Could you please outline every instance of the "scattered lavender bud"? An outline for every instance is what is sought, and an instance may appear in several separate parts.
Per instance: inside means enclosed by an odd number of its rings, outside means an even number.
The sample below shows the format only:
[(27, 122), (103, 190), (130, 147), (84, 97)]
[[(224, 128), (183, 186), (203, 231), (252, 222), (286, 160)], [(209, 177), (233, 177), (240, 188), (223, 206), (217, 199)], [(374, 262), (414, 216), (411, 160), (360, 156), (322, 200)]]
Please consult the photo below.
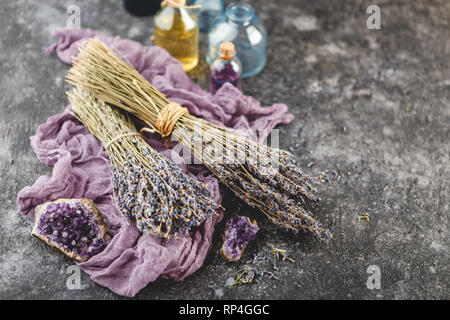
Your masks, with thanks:
[(226, 287), (231, 287), (235, 281), (236, 280), (232, 277), (228, 277), (230, 278), (227, 278), (226, 283)]
[(218, 298), (222, 298), (225, 292), (224, 291), (221, 287), (220, 289), (215, 290), (215, 294)]

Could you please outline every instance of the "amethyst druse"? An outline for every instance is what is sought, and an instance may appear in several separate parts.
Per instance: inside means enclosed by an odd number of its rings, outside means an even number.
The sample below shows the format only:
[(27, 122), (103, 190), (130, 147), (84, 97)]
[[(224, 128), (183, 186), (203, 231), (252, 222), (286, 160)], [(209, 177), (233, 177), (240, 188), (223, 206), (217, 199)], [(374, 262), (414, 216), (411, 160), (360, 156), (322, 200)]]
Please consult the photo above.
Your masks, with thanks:
[(223, 257), (227, 261), (238, 261), (241, 257), (248, 243), (256, 238), (256, 234), (259, 230), (256, 221), (251, 222), (248, 217), (240, 216), (234, 216), (227, 221), (225, 228), (225, 237), (221, 252)]
[(35, 208), (35, 225), (31, 234), (42, 240), (50, 246), (61, 251), (71, 258), (79, 262), (83, 262), (102, 251), (106, 246), (110, 240), (106, 227), (103, 222), (101, 215), (96, 206), (93, 202), (87, 199), (61, 199), (43, 204)]

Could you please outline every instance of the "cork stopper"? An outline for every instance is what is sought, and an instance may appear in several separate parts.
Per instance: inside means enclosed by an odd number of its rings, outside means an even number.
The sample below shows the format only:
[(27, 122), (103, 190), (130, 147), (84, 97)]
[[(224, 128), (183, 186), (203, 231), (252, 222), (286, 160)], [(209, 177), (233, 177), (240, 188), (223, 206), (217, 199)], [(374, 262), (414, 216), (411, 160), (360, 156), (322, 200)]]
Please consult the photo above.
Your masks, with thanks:
[(235, 53), (235, 47), (232, 42), (222, 42), (220, 46), (220, 58), (224, 60), (230, 60), (234, 57)]
[(161, 5), (163, 6), (167, 5), (174, 8), (180, 8), (185, 7), (186, 3), (186, 0), (164, 0)]

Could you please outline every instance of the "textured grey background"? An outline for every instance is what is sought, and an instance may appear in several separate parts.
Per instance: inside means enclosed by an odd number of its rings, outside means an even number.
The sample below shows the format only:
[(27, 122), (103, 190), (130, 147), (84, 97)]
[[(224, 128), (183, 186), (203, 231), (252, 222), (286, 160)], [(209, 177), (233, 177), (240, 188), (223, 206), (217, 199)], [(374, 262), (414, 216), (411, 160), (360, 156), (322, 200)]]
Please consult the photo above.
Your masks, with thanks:
[[(280, 128), (282, 146), (293, 151), (304, 168), (313, 175), (327, 170), (331, 181), (320, 186), (322, 202), (313, 209), (315, 214), (336, 236), (329, 245), (315, 243), (303, 236), (294, 236), (279, 231), (260, 218), (262, 229), (256, 242), (247, 249), (244, 259), (250, 258), (253, 252), (264, 251), (272, 245), (287, 249), (295, 262), (279, 263), (278, 281), (266, 279), (255, 285), (227, 287), (225, 282), (241, 267), (240, 263), (224, 264), (218, 252), (220, 237), (215, 238), (214, 247), (202, 268), (182, 283), (159, 280), (142, 290), (136, 298), (167, 299), (265, 298), (284, 299), (375, 299), (450, 298), (449, 255), (450, 131), (450, 2), (445, 0), (399, 1), (319, 0), (257, 0), (252, 2), (269, 32), (268, 64), (262, 73), (243, 82), (243, 91), (267, 104), (285, 101), (296, 118), (292, 123)], [(18, 213), (15, 206), (17, 192), (43, 174), (50, 174), (52, 170), (39, 163), (30, 147), (29, 138), (48, 117), (63, 110), (66, 104), (64, 77), (68, 68), (54, 56), (46, 56), (41, 49), (52, 43), (51, 31), (66, 24), (66, 6), (73, 4), (80, 6), (82, 27), (96, 29), (149, 44), (152, 31), (152, 18), (133, 18), (122, 10), (121, 1), (0, 1), (0, 298), (41, 298), (45, 299), (120, 298), (82, 274), (82, 290), (67, 290), (65, 269), (73, 263), (30, 236), (32, 222)], [(376, 3), (381, 7), (382, 30), (366, 29), (366, 6)], [(374, 264), (381, 268), (381, 290), (371, 290), (366, 287), (367, 267)], [(204, 62), (191, 76), (206, 88), (208, 75)], [(364, 213), (370, 214), (371, 223), (356, 218)], [(310, 161), (316, 161), (317, 165), (307, 168)], [(224, 229), (220, 224), (218, 234)]]

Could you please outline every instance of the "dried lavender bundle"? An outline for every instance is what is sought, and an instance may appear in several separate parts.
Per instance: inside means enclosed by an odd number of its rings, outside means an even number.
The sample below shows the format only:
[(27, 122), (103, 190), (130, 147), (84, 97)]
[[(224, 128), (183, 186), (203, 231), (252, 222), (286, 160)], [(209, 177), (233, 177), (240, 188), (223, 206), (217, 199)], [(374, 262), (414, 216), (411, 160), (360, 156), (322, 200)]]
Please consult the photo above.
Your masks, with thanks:
[(98, 98), (134, 114), (151, 126), (156, 126), (163, 137), (171, 134), (173, 138), (181, 143), (239, 197), (251, 206), (259, 209), (274, 223), (280, 227), (294, 231), (304, 230), (320, 240), (328, 240), (332, 238), (331, 233), (320, 225), (301, 205), (306, 201), (318, 201), (317, 191), (312, 185), (312, 180), (296, 166), (294, 157), (288, 152), (266, 146), (189, 114), (184, 114), (174, 123), (170, 123), (169, 130), (164, 126), (159, 126), (170, 102), (164, 95), (155, 88), (125, 59), (120, 57), (97, 39), (92, 39), (81, 46), (67, 77), (68, 82), (89, 92)]
[(184, 174), (180, 168), (167, 158), (161, 155), (147, 144), (137, 131), (129, 116), (123, 114), (118, 110), (109, 106), (103, 102), (97, 100), (90, 95), (77, 89), (73, 89), (67, 93), (70, 102), (76, 117), (102, 142), (107, 154), (112, 174), (113, 194), (115, 203), (122, 215), (132, 218), (141, 232), (148, 233), (165, 238), (177, 238), (185, 234), (191, 227), (198, 226), (206, 219), (212, 216), (219, 206), (212, 200), (205, 184), (195, 180)]

